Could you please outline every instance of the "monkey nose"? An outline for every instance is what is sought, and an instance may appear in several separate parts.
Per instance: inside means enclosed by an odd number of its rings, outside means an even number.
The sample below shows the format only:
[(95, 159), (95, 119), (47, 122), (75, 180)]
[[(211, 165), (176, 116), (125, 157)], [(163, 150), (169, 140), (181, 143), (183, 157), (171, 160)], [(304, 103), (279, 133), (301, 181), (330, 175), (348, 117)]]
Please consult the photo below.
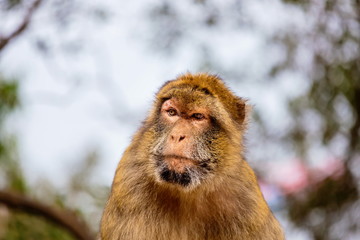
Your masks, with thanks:
[(181, 135), (175, 136), (176, 135), (171, 135), (171, 140), (178, 142), (180, 142), (185, 139), (185, 135)]

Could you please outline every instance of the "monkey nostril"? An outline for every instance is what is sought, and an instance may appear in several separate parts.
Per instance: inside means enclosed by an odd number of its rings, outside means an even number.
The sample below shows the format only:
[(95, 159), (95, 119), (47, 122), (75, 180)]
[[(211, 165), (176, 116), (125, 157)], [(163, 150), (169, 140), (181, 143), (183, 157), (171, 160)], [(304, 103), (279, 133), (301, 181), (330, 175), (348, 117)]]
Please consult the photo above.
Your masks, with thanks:
[(185, 137), (186, 136), (180, 136), (179, 141), (182, 141)]

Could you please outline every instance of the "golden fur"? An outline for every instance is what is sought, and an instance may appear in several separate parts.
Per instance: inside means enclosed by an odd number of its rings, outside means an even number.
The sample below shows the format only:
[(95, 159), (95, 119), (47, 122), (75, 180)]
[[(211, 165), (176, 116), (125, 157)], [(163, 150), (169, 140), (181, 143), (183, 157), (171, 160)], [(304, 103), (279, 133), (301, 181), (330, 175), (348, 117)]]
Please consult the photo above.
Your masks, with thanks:
[[(243, 142), (242, 137), (246, 126), (247, 108), (245, 101), (233, 94), (218, 76), (202, 73), (194, 75), (190, 74), (181, 75), (175, 80), (167, 82), (158, 92), (152, 110), (140, 129), (135, 135), (131, 144), (125, 152), (117, 168), (110, 195), (104, 211), (101, 223), (101, 240), (172, 240), (243, 240), (247, 239), (256, 240), (280, 240), (284, 238), (280, 225), (269, 209), (259, 189), (255, 174), (243, 157)], [(159, 120), (159, 110), (163, 101), (174, 96), (188, 106), (199, 104), (208, 109), (221, 127), (221, 130), (212, 142), (212, 154), (218, 160), (211, 163), (211, 171), (202, 179), (200, 183), (187, 188), (175, 184), (160, 182), (155, 173), (156, 167), (151, 159), (151, 152), (161, 135), (155, 131)]]

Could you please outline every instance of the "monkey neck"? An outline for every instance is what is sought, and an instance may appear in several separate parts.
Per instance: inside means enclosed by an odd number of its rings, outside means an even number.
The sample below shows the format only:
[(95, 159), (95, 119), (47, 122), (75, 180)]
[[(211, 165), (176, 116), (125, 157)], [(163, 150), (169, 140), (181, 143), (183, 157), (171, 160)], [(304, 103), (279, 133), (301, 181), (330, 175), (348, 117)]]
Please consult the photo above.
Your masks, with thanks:
[(230, 172), (228, 168), (223, 174), (216, 174), (213, 178), (194, 189), (190, 190), (185, 190), (179, 186), (159, 183), (150, 178), (144, 181), (144, 178), (134, 178), (128, 175), (128, 178), (138, 182), (134, 182), (128, 181), (128, 186), (117, 186), (123, 190), (118, 192), (126, 193), (126, 196), (122, 196), (118, 198), (123, 200), (117, 205), (131, 208), (132, 211), (147, 211), (146, 204), (157, 207), (153, 209), (157, 214), (161, 213), (173, 215), (176, 218), (185, 220), (195, 216), (206, 221), (213, 219), (234, 218), (239, 217), (236, 215), (240, 210), (243, 213), (241, 221), (246, 222), (255, 219), (259, 219), (257, 215), (263, 215), (268, 214), (269, 210), (263, 198), (258, 186), (255, 175), (252, 170), (245, 161), (238, 161), (237, 166), (232, 166)]

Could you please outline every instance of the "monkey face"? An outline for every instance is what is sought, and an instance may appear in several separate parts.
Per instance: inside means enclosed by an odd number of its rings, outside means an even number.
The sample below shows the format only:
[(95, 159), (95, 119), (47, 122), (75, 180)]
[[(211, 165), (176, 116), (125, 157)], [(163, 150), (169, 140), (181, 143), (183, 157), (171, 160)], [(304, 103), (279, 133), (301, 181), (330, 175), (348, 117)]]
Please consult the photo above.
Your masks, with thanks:
[(214, 141), (219, 131), (211, 116), (211, 111), (201, 103), (193, 104), (197, 101), (190, 100), (191, 104), (187, 104), (185, 99), (189, 99), (190, 95), (185, 98), (176, 97), (164, 100), (159, 111), (159, 117), (157, 123), (157, 132), (159, 136), (152, 150), (152, 154), (155, 165), (155, 174), (159, 182), (165, 182), (189, 188), (199, 185), (206, 177), (210, 176), (216, 167), (217, 163), (217, 156), (214, 152)]

